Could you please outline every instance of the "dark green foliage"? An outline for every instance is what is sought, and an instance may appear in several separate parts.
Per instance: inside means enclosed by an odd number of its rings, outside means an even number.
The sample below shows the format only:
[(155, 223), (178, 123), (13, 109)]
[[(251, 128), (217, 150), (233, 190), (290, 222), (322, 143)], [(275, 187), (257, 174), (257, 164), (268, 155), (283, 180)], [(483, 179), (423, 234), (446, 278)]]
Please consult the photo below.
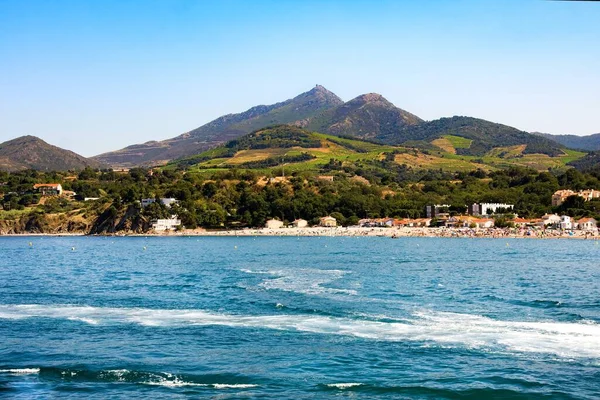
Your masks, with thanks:
[(303, 148), (318, 148), (322, 145), (320, 140), (311, 136), (309, 132), (297, 127), (285, 125), (280, 125), (262, 129), (251, 133), (240, 138), (229, 142), (224, 147), (237, 151), (255, 149), (280, 148), (302, 147)]
[(538, 133), (538, 135), (542, 136), (548, 139), (552, 140), (565, 146), (569, 148), (581, 150), (586, 151), (596, 151), (600, 150), (600, 133), (585, 136), (569, 135), (554, 135), (550, 134)]
[(562, 150), (563, 146), (543, 137), (518, 130), (508, 126), (470, 117), (455, 116), (451, 118), (445, 118), (405, 127), (400, 131), (380, 138), (384, 142), (392, 144), (409, 144), (418, 146), (420, 142), (430, 142), (445, 135), (451, 135), (463, 137), (473, 141), (470, 147), (456, 149), (458, 154), (480, 156), (497, 147), (503, 147), (527, 144), (524, 154), (546, 154), (550, 156), (555, 156), (563, 154)]

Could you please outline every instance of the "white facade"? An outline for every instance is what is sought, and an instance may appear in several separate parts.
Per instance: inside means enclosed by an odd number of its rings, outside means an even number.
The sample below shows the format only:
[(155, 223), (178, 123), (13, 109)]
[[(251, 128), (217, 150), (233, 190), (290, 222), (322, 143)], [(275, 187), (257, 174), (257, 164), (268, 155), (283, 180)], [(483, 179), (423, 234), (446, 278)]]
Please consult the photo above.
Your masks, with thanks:
[(541, 225), (546, 226), (551, 225), (560, 224), (562, 218), (555, 214), (545, 214), (542, 218)]
[(297, 228), (303, 228), (308, 226), (308, 222), (306, 220), (302, 219), (298, 219), (294, 221), (293, 222), (293, 226)]
[(265, 227), (268, 229), (278, 229), (283, 227), (283, 222), (279, 220), (273, 219), (271, 219), (266, 222)]
[(561, 229), (565, 230), (569, 230), (573, 229), (573, 224), (570, 216), (564, 215), (560, 217), (560, 221), (559, 225)]
[(578, 228), (582, 230), (590, 231), (597, 230), (597, 222), (595, 219), (591, 218), (583, 218), (578, 221)]
[[(172, 204), (174, 204), (178, 202), (175, 198), (160, 198), (160, 202), (167, 207), (170, 208)], [(143, 208), (155, 202), (157, 200), (153, 198), (148, 198), (146, 199), (142, 199), (141, 204)]]
[(150, 223), (152, 223), (152, 227), (155, 231), (159, 231), (174, 230), (179, 226), (181, 225), (181, 220), (180, 220), (175, 217), (173, 217), (169, 219), (160, 219), (154, 220)]
[(514, 206), (514, 205), (509, 204), (497, 203), (481, 203), (480, 206), (480, 214), (483, 215), (490, 215), (496, 213), (498, 209), (512, 210)]

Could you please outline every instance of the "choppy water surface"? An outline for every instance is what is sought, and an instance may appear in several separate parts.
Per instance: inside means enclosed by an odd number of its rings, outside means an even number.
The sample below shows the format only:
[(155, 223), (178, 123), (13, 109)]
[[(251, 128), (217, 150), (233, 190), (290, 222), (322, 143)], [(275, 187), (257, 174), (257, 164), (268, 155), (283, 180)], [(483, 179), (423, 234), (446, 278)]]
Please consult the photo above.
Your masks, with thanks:
[(600, 398), (600, 245), (596, 241), (385, 238), (35, 238), (0, 238), (0, 398), (170, 398), (199, 397), (324, 398), (338, 396), (356, 398), (571, 398)]

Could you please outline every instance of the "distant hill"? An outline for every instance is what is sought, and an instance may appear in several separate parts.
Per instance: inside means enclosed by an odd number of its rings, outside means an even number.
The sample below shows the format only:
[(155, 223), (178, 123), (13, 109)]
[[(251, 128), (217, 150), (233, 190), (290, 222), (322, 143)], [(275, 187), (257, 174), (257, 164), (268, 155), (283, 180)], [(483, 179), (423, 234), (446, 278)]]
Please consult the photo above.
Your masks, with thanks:
[(423, 122), (420, 118), (395, 106), (381, 95), (374, 93), (370, 93), (361, 96), (323, 112), (305, 123), (299, 125), (314, 131), (336, 135), (352, 136), (361, 139), (379, 140), (389, 142), (401, 131), (407, 127), (414, 126)]
[(595, 151), (597, 152), (592, 152), (587, 154), (583, 157), (573, 161), (568, 164), (581, 171), (590, 171), (595, 170), (600, 172), (600, 151)]
[(0, 144), (0, 170), (14, 171), (28, 169), (48, 171), (75, 170), (82, 169), (88, 166), (97, 167), (101, 165), (99, 162), (86, 158), (71, 151), (67, 150), (51, 145), (40, 139), (34, 136), (23, 136)]
[(318, 84), (316, 87), (289, 100), (270, 105), (259, 105), (239, 114), (229, 114), (221, 117), (200, 127), (174, 138), (159, 142), (155, 141), (129, 146), (124, 149), (95, 156), (94, 159), (103, 163), (116, 166), (153, 165), (165, 163), (170, 160), (187, 157), (217, 146), (225, 142), (256, 130), (270, 125), (291, 123), (310, 118), (330, 108), (343, 104), (342, 100), (333, 93)]
[(481, 156), (498, 147), (523, 146), (522, 154), (544, 154), (550, 156), (558, 156), (564, 153), (562, 145), (543, 137), (525, 132), (512, 127), (476, 118), (459, 116), (444, 118), (406, 127), (400, 132), (380, 138), (387, 143), (394, 144), (415, 144), (419, 146), (419, 142), (431, 142), (449, 135), (455, 137), (459, 137), (471, 140), (469, 145), (455, 148), (455, 153), (461, 155)]
[(595, 151), (600, 150), (600, 133), (584, 136), (571, 135), (567, 134), (563, 135), (556, 135), (544, 133), (534, 132), (536, 134), (557, 142), (569, 148), (587, 151)]
[(567, 149), (555, 157), (543, 154), (523, 154), (526, 145), (493, 148), (482, 156), (457, 154), (455, 150), (467, 148), (475, 141), (457, 136), (447, 135), (430, 143), (431, 151), (425, 148), (428, 142), (422, 142), (421, 148), (384, 144), (352, 138), (348, 136), (343, 137), (309, 131), (296, 126), (280, 125), (260, 129), (197, 155), (170, 162), (166, 168), (182, 168), (198, 171), (212, 172), (233, 168), (271, 170), (276, 176), (284, 170), (288, 173), (303, 171), (319, 172), (325, 165), (331, 164), (332, 160), (341, 167), (353, 169), (358, 171), (367, 165), (380, 165), (383, 160), (418, 170), (431, 169), (450, 171), (470, 171), (478, 169), (491, 170), (519, 166), (542, 170), (550, 168), (564, 168), (567, 162), (580, 158), (585, 154)]

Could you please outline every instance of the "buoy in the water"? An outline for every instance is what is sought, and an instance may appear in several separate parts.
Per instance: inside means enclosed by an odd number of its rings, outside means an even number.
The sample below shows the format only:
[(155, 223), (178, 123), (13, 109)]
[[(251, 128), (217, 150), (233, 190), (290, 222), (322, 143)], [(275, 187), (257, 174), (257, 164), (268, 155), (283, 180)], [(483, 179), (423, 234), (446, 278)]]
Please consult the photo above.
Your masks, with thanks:
[(71, 250), (74, 251), (75, 251), (75, 247), (72, 247)]
[(29, 246), (32, 247), (33, 246), (32, 242), (29, 242)]

